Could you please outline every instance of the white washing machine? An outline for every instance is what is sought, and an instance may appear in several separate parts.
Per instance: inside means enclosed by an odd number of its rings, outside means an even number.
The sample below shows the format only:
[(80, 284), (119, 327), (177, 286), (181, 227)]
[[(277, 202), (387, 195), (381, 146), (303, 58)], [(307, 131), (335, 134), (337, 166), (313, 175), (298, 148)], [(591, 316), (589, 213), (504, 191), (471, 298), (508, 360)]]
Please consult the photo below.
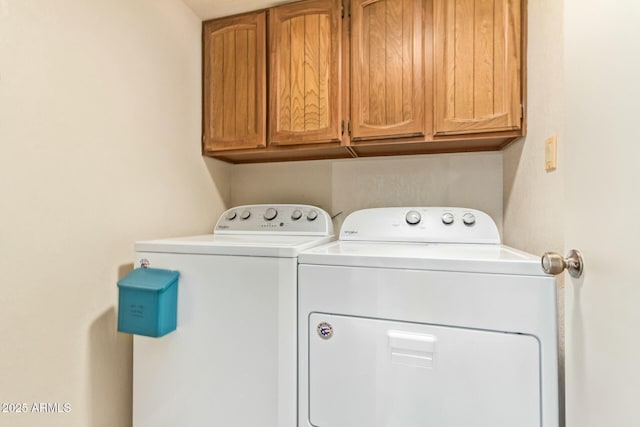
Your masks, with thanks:
[(299, 258), (299, 427), (558, 427), (558, 402), (556, 300), (556, 281), (542, 272), (539, 258), (500, 244), (499, 232), (493, 220), (483, 212), (471, 209), (432, 207), (428, 208), (387, 208), (362, 210), (351, 214), (342, 225), (340, 240), (303, 252)]
[(267, 427), (296, 427), (297, 372), (296, 361), (296, 312), (297, 256), (300, 251), (333, 240), (333, 228), (330, 216), (320, 208), (304, 205), (255, 205), (236, 207), (225, 212), (218, 221), (213, 234), (182, 238), (136, 242), (136, 264), (179, 271), (177, 330), (161, 338), (134, 336), (133, 397), (133, 427), (215, 426), (226, 427), (262, 426)]

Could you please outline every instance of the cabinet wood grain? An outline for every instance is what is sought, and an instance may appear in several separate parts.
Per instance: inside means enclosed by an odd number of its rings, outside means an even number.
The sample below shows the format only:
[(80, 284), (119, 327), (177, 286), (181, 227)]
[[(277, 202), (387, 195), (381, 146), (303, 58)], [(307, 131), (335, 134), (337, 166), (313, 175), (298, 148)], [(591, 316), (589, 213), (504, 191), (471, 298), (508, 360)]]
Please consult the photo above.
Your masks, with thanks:
[(239, 163), (498, 150), (525, 134), (526, 122), (523, 105), (526, 99), (526, 0), (306, 0), (277, 6), (268, 10), (204, 22), (203, 154), (230, 162)]
[(339, 0), (313, 0), (276, 7), (270, 10), (270, 66), (269, 145), (305, 144), (324, 142), (339, 142), (341, 137), (342, 106), (341, 101), (342, 80), (341, 63), (341, 46), (342, 32)]
[(210, 152), (261, 147), (266, 146), (266, 12), (261, 12), (207, 22), (203, 23), (203, 151)]
[(351, 102), (352, 140), (383, 138), (393, 136), (413, 136), (425, 134), (425, 91), (424, 80), (425, 74), (424, 47), (424, 0), (353, 0), (351, 4), (351, 58)]
[(435, 80), (435, 134), (459, 134), (483, 132), (517, 130), (521, 125), (521, 0), (434, 0)]

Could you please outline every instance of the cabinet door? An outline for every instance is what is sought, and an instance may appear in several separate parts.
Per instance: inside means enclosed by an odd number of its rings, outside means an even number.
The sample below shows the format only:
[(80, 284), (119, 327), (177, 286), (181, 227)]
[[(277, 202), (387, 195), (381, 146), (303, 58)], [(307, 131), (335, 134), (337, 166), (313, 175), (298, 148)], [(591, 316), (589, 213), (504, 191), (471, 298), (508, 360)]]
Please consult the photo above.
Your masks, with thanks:
[(341, 133), (341, 76), (340, 63), (342, 30), (341, 25), (341, 5), (339, 0), (313, 0), (276, 7), (270, 11), (270, 87), (269, 144), (296, 144), (340, 141)]
[(512, 130), (521, 128), (521, 0), (435, 0), (434, 5), (435, 24), (434, 31), (435, 57), (435, 134), (456, 134)]
[(203, 110), (204, 152), (249, 148), (264, 147), (266, 136), (266, 12), (252, 14), (206, 22), (203, 27), (204, 69), (203, 94)]
[(351, 5), (352, 33), (351, 64), (352, 140), (371, 139), (398, 136), (416, 136), (424, 134), (425, 117), (424, 60), (424, 21), (423, 0), (353, 0)]

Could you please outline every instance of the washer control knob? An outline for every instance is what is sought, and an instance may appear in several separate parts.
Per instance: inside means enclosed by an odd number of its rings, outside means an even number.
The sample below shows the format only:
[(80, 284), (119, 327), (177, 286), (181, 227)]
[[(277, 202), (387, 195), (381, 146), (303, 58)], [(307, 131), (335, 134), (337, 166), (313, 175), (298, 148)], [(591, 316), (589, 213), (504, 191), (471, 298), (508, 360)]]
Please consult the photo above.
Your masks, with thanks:
[(235, 211), (231, 211), (227, 213), (225, 217), (228, 220), (233, 220), (237, 217), (237, 213)]
[(278, 213), (276, 209), (274, 208), (269, 208), (265, 211), (264, 218), (265, 220), (270, 221), (276, 218)]
[(464, 224), (468, 226), (474, 225), (476, 221), (476, 218), (474, 214), (468, 212), (464, 214), (462, 218)]
[(300, 209), (296, 209), (292, 212), (291, 217), (291, 219), (295, 221), (299, 220), (302, 216), (303, 214), (301, 210)]
[(312, 221), (316, 220), (318, 216), (318, 212), (316, 210), (312, 210), (307, 213), (307, 220)]
[(245, 210), (241, 213), (240, 217), (242, 220), (246, 220), (251, 216), (251, 212), (249, 210)]
[(454, 220), (454, 217), (452, 213), (447, 212), (442, 215), (442, 220), (443, 224), (448, 225), (449, 225), (453, 224)]
[(414, 210), (412, 210), (407, 213), (405, 217), (406, 222), (410, 225), (415, 225), (421, 222), (421, 217), (420, 213)]

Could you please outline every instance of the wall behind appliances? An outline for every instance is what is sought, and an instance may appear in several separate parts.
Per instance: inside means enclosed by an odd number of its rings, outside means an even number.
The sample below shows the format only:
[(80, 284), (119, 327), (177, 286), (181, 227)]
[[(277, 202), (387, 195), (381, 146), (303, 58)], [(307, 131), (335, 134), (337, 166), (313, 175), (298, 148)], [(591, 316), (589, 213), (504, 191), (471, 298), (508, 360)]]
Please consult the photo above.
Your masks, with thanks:
[[(564, 253), (565, 198), (563, 169), (564, 122), (563, 31), (563, 2), (551, 0), (528, 1), (528, 53), (527, 64), (528, 88), (527, 113), (528, 123), (527, 136), (504, 150), (504, 239), (506, 244), (540, 255), (548, 250)], [(559, 275), (558, 311), (561, 397), (564, 389), (564, 304), (563, 275)], [(558, 136), (558, 169), (550, 172), (545, 171), (545, 139), (553, 134)]]
[(131, 337), (116, 332), (117, 279), (131, 269), (134, 240), (165, 236), (211, 232), (215, 220), (227, 204), (229, 166), (200, 156), (200, 20), (181, 1), (171, 0), (0, 0), (0, 275), (0, 402), (32, 403), (70, 404), (70, 413), (0, 414), (0, 426), (127, 427), (131, 419)]
[(335, 221), (336, 232), (346, 216), (353, 211), (366, 208), (390, 206), (460, 206), (480, 209), (491, 215), (501, 228), (502, 221), (502, 153), (496, 152), (453, 154), (317, 161), (286, 163), (235, 165), (232, 171), (231, 189), (233, 205), (256, 203), (306, 203), (320, 206), (332, 214), (343, 212)]
[(563, 210), (564, 190), (562, 149), (558, 153), (558, 168), (553, 171), (545, 172), (545, 139), (552, 135), (558, 135), (558, 148), (563, 144), (564, 109), (563, 58), (562, 40), (563, 36), (563, 3), (551, 0), (528, 1), (528, 51), (527, 70), (528, 82), (527, 119), (528, 123), (527, 136), (512, 144), (504, 150), (504, 222), (505, 240), (507, 244), (536, 253), (563, 249)]

